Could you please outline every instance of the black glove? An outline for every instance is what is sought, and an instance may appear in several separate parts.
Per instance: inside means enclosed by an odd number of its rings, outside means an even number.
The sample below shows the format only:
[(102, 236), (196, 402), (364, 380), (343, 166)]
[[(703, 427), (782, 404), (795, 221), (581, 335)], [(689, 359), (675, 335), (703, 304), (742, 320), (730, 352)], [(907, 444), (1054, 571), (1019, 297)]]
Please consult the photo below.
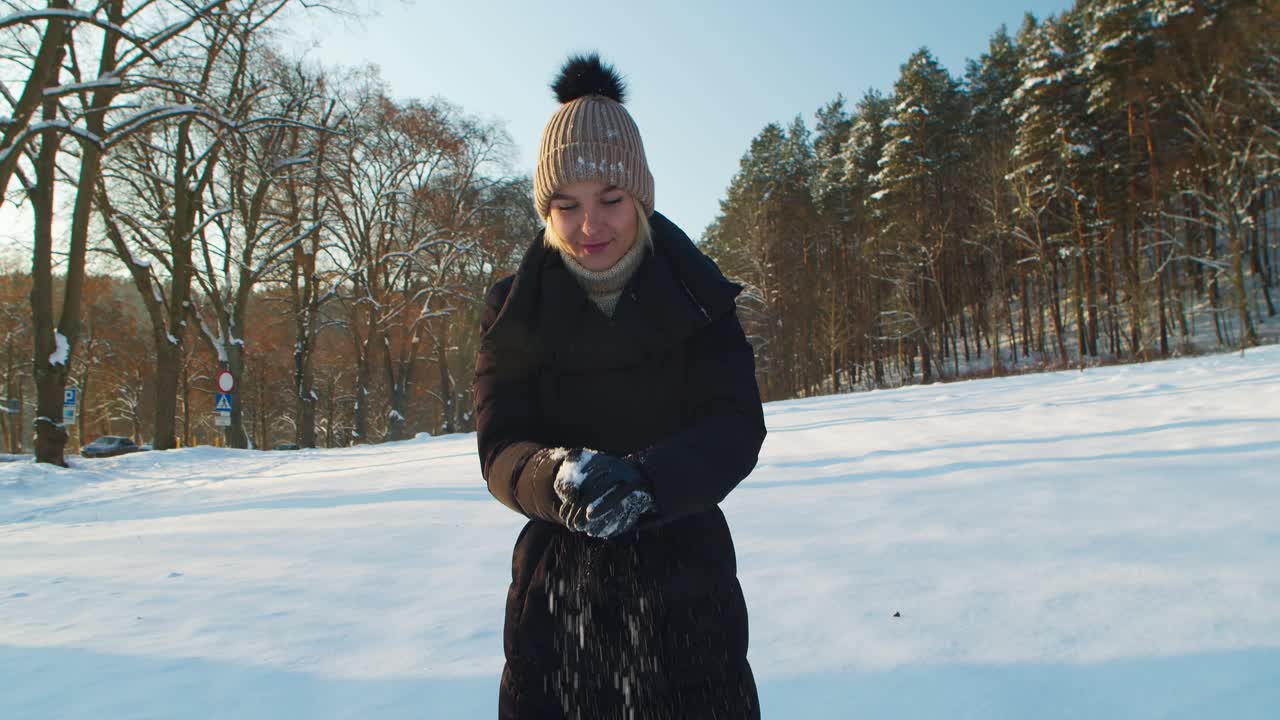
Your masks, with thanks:
[(554, 485), (557, 494), (561, 500), (560, 517), (568, 528), (600, 538), (609, 538), (625, 533), (634, 526), (642, 514), (652, 509), (654, 504), (646, 479), (634, 465), (615, 456), (582, 449), (568, 451), (558, 470)]

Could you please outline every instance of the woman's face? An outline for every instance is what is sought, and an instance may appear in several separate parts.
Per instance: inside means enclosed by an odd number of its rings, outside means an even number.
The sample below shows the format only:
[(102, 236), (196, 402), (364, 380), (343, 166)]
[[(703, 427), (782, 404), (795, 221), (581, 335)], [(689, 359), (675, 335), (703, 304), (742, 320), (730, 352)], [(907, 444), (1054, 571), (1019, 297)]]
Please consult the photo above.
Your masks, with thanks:
[(636, 241), (638, 221), (635, 203), (630, 194), (602, 181), (582, 181), (562, 187), (550, 197), (549, 222), (553, 231), (562, 240), (561, 249), (570, 253), (580, 264), (588, 269), (598, 271), (610, 268), (622, 258)]

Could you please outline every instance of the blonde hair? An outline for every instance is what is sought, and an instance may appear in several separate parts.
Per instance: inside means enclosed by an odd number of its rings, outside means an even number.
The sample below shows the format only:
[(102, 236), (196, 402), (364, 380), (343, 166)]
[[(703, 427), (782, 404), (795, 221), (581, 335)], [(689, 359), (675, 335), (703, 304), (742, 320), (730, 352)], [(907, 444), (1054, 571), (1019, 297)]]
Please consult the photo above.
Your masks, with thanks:
[[(637, 226), (635, 242), (641, 243), (645, 248), (653, 249), (652, 232), (648, 217), (641, 202), (633, 196), (630, 195), (637, 217)], [(568, 243), (555, 232), (550, 215), (543, 217), (544, 223), (543, 246), (564, 253), (572, 254), (568, 248)]]

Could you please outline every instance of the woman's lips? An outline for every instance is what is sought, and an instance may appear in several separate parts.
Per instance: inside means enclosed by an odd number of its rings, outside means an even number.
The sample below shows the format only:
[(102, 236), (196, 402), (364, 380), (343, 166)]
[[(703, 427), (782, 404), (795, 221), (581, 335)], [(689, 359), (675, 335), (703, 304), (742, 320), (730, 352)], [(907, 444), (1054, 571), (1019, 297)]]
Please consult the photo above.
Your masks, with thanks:
[(581, 246), (586, 254), (597, 254), (604, 251), (608, 247), (609, 243), (608, 241), (601, 243), (588, 244), (584, 243)]

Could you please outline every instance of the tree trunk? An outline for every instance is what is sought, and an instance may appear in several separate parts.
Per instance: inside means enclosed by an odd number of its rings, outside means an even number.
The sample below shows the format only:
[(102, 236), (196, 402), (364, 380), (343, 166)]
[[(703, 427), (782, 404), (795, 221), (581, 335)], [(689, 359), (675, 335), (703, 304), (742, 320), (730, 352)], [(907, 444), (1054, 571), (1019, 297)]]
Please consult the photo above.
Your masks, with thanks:
[[(1036, 283), (1032, 282), (1029, 286), (1036, 295), (1036, 350), (1039, 355), (1039, 360), (1044, 361), (1044, 295), (1047, 295), (1048, 289), (1047, 287), (1040, 288), (1036, 287)], [(1045, 284), (1043, 278), (1041, 278), (1041, 284)]]
[[(1105, 254), (1104, 260), (1107, 304), (1108, 338), (1109, 351), (1113, 356), (1119, 356), (1120, 350), (1117, 287), (1117, 265), (1116, 234), (1114, 229), (1109, 229), (1103, 246)], [(1105, 217), (1100, 206), (1098, 213), (1100, 217)]]
[(1098, 339), (1099, 327), (1097, 286), (1095, 276), (1094, 261), (1084, 229), (1084, 224), (1077, 193), (1074, 203), (1074, 228), (1077, 240), (1079, 259), (1078, 272), (1082, 281), (1077, 283), (1077, 294), (1079, 294), (1083, 283), (1083, 299), (1087, 316), (1087, 325), (1082, 323), (1079, 329), (1084, 340), (1081, 346), (1081, 355), (1098, 356)]
[(305, 347), (299, 347), (295, 352), (295, 381), (297, 429), (296, 440), (300, 447), (309, 448), (316, 448), (316, 402), (315, 383), (310, 344)]
[[(992, 375), (999, 376), (1002, 372), (1002, 364), (1000, 340), (1000, 329), (999, 318), (991, 317), (989, 324), (989, 337), (991, 341)], [(988, 312), (994, 316), (997, 312), (992, 309), (988, 305)]]
[(1030, 358), (1032, 343), (1032, 335), (1030, 309), (1030, 302), (1029, 285), (1025, 272), (1019, 272), (1019, 278), (1021, 290), (1021, 311), (1023, 358)]
[(191, 445), (190, 420), (191, 422), (190, 401), (191, 388), (190, 369), (190, 358), (187, 358), (182, 367), (181, 374), (182, 414), (182, 425), (181, 446), (187, 447)]
[(1206, 223), (1202, 226), (1207, 229), (1205, 243), (1211, 269), (1209, 273), (1208, 291), (1211, 314), (1213, 318), (1217, 342), (1220, 347), (1227, 347), (1229, 343), (1224, 334), (1225, 330), (1223, 323), (1223, 311), (1220, 306), (1220, 296), (1219, 279), (1220, 273), (1217, 269), (1215, 260), (1218, 256), (1219, 231), (1214, 225)]
[[(90, 374), (86, 368), (85, 373), (76, 381), (76, 385), (79, 389), (78, 398), (78, 403), (76, 419), (73, 425), (75, 432), (73, 441), (69, 440), (70, 447), (77, 448), (85, 445), (85, 431), (88, 405), (90, 394)], [(139, 443), (146, 442), (139, 436), (135, 436)]]
[(25, 448), (24, 435), (24, 428), (23, 417), (25, 413), (25, 390), (20, 377), (17, 389), (18, 407), (17, 415), (13, 426), (14, 438), (13, 447), (15, 453), (23, 453)]
[[(957, 331), (953, 328), (949, 328), (954, 374), (955, 377), (959, 377), (960, 373), (959, 355), (957, 345)], [(959, 322), (963, 325), (963, 308), (959, 316)], [(948, 326), (944, 322), (944, 327)], [(967, 346), (966, 348), (966, 356), (967, 354)]]
[[(41, 145), (36, 162), (36, 181), (31, 196), (34, 215), (34, 244), (31, 301), (33, 324), (33, 374), (37, 391), (37, 416), (35, 422), (35, 458), (37, 462), (65, 466), (64, 449), (69, 435), (62, 420), (63, 394), (70, 359), (69, 349), (54, 324), (52, 255), (53, 251), (54, 195), (56, 173), (56, 158), (59, 147), (57, 130), (49, 129), (40, 133)], [(56, 102), (46, 99), (42, 115), (44, 123), (56, 120)]]
[[(253, 384), (255, 399), (254, 407), (255, 427), (257, 439), (251, 446), (260, 449), (266, 449), (270, 447), (270, 438), (269, 427), (266, 414), (267, 403), (265, 395), (265, 382), (259, 370)], [(253, 437), (252, 434), (246, 437)]]
[[(154, 333), (157, 345), (156, 409), (154, 449), (173, 449), (176, 445), (176, 415), (178, 376), (181, 369), (187, 321), (190, 311), (190, 288), (193, 272), (191, 254), (196, 215), (201, 203), (199, 191), (191, 187), (186, 176), (186, 158), (190, 150), (190, 121), (184, 121), (180, 126), (178, 136), (178, 159), (173, 172), (174, 202), (173, 223), (168, 240), (172, 251), (167, 308), (155, 315), (162, 321)], [(144, 302), (155, 302), (145, 296), (150, 282), (148, 277), (147, 283), (138, 288), (144, 293)]]
[(21, 422), (20, 417), (14, 419), (9, 409), (14, 396), (12, 386), (13, 366), (11, 345), (6, 350), (6, 368), (4, 389), (5, 393), (3, 400), (5, 404), (0, 410), (0, 437), (4, 437), (4, 444), (8, 453), (17, 454), (14, 449), (14, 439), (13, 424)]
[(1145, 341), (1144, 322), (1145, 303), (1144, 288), (1141, 278), (1142, 255), (1141, 246), (1141, 235), (1137, 232), (1136, 224), (1127, 228), (1128, 241), (1131, 245), (1129, 252), (1129, 268), (1130, 330), (1131, 354), (1134, 359), (1147, 360), (1148, 352)]
[(927, 336), (927, 331), (921, 332), (921, 337), (917, 344), (921, 357), (922, 384), (931, 384), (933, 381), (931, 349)]
[(1260, 241), (1261, 231), (1255, 228), (1252, 234), (1251, 251), (1251, 272), (1258, 280), (1266, 304), (1268, 317), (1275, 317), (1276, 309), (1271, 296), (1270, 285), (1268, 273), (1264, 271), (1262, 258), (1263, 254), (1260, 248)]
[(1077, 336), (1077, 345), (1078, 357), (1082, 365), (1086, 356), (1090, 355), (1089, 346), (1089, 330), (1086, 322), (1085, 311), (1084, 284), (1084, 255), (1082, 250), (1076, 256), (1074, 265), (1072, 303), (1075, 313)]
[[(386, 441), (396, 441), (405, 439), (405, 415), (407, 400), (408, 371), (404, 363), (397, 363), (393, 358), (393, 352), (388, 338), (384, 336), (382, 345), (384, 350), (385, 370), (389, 392), (389, 410), (387, 420), (387, 428)], [(400, 365), (399, 377), (397, 377), (396, 364)], [(408, 362), (412, 364), (412, 356)]]
[(1014, 322), (1014, 315), (1012, 305), (1012, 290), (1005, 285), (1002, 289), (1005, 310), (1004, 315), (1008, 325), (1011, 349), (1011, 356), (1010, 360), (1012, 364), (1016, 365), (1018, 360), (1018, 342), (1017, 331)]
[(1161, 357), (1168, 357), (1169, 353), (1167, 316), (1166, 309), (1166, 293), (1162, 225), (1162, 207), (1160, 199), (1160, 169), (1154, 148), (1155, 142), (1150, 121), (1151, 105), (1146, 103), (1143, 108), (1143, 122), (1145, 141), (1151, 178), (1150, 182), (1155, 260), (1155, 271), (1157, 290), (1157, 312), (1159, 321), (1160, 351)]
[(1058, 266), (1056, 262), (1051, 264), (1052, 274), (1050, 290), (1051, 294), (1050, 303), (1051, 316), (1057, 345), (1059, 352), (1061, 365), (1065, 367), (1069, 364), (1069, 360), (1065, 341), (1060, 298), (1060, 290), (1058, 278)]
[(153, 447), (157, 450), (171, 449), (176, 446), (177, 387), (181, 369), (183, 351), (180, 345), (172, 341), (162, 329), (153, 335), (157, 353), (156, 364), (156, 375), (153, 380), (155, 391), (155, 434)]
[(1233, 288), (1235, 292), (1236, 310), (1240, 327), (1240, 349), (1243, 350), (1258, 344), (1258, 337), (1250, 314), (1247, 291), (1244, 280), (1244, 252), (1242, 235), (1244, 229), (1233, 223), (1228, 227), (1229, 243), (1231, 250), (1231, 273)]
[(314, 270), (314, 254), (306, 253), (295, 247), (293, 271), (293, 296), (295, 320), (294, 379), (295, 410), (297, 423), (295, 440), (300, 447), (316, 448), (316, 398), (313, 359), (316, 315), (318, 308), (315, 301)]
[(368, 442), (368, 425), (367, 412), (370, 363), (368, 343), (357, 340), (358, 344), (357, 353), (357, 371), (355, 391), (356, 397), (354, 411), (354, 420), (353, 439), (356, 444), (364, 444)]
[(455, 398), (455, 389), (447, 352), (448, 342), (448, 323), (441, 323), (441, 327), (438, 332), (434, 334), (436, 362), (440, 380), (440, 394), (444, 405), (442, 413), (442, 422), (440, 430), (441, 434), (451, 434), (459, 431), (458, 405)]

